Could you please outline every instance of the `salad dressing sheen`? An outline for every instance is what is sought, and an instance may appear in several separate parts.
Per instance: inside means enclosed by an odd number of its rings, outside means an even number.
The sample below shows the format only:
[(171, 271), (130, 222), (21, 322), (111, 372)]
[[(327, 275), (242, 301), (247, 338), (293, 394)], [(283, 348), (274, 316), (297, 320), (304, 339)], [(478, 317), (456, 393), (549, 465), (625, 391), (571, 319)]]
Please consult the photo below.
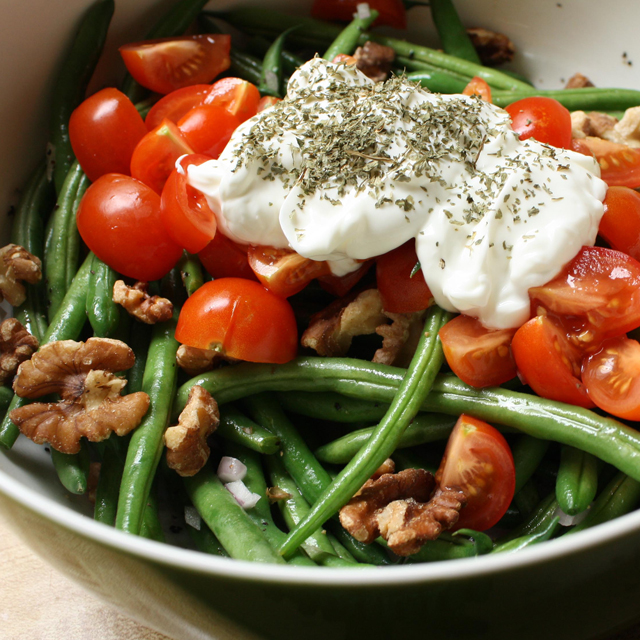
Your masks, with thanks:
[(239, 243), (289, 247), (308, 259), (327, 260), (336, 276), (358, 269), (358, 261), (378, 256), (414, 238), (422, 271), (436, 302), (443, 308), (477, 317), (486, 327), (517, 327), (529, 318), (529, 288), (549, 282), (583, 245), (594, 244), (603, 209), (606, 187), (595, 159), (530, 140), (521, 141), (511, 128), (508, 113), (475, 97), (433, 94), (400, 77), (376, 84), (353, 67), (316, 58), (303, 65), (290, 79), (287, 98), (240, 125), (219, 159), (188, 167), (189, 183), (206, 195), (224, 233)]

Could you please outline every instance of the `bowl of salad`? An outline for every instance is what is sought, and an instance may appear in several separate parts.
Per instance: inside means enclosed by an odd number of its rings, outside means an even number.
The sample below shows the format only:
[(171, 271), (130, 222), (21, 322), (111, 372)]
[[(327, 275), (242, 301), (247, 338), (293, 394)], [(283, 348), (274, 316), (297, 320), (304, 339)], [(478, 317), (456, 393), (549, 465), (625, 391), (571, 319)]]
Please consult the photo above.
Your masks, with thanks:
[[(2, 74), (6, 130), (1, 199), (6, 210), (0, 288), (9, 316), (1, 326), (0, 510), (23, 540), (58, 568), (121, 611), (174, 638), (376, 638), (421, 633), (447, 638), (601, 638), (636, 621), (640, 559), (640, 382), (637, 374), (640, 351), (640, 80), (633, 63), (640, 54), (631, 21), (614, 29), (601, 4), (431, 1), (429, 5), (398, 0), (274, 2), (267, 7), (249, 2), (75, 0), (57, 8), (35, 1), (5, 7), (9, 35), (0, 45), (15, 63)], [(584, 35), (596, 31), (619, 44), (600, 51)]]

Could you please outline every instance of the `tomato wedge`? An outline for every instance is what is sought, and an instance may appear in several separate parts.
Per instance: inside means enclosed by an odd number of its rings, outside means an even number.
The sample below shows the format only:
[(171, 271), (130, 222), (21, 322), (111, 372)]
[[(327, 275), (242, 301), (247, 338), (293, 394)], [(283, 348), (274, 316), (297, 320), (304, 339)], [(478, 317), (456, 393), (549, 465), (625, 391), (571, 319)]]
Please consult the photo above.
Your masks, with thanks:
[(198, 255), (203, 266), (212, 277), (217, 278), (234, 277), (257, 280), (256, 276), (249, 264), (247, 254), (249, 246), (239, 245), (222, 234), (218, 229), (213, 239)]
[(178, 122), (178, 127), (196, 153), (208, 155), (213, 158), (217, 158), (223, 150), (234, 131), (240, 125), (240, 120), (223, 106), (211, 104), (196, 107), (187, 112)]
[(297, 352), (297, 327), (293, 310), (286, 300), (270, 292), (257, 282), (238, 278), (222, 278), (206, 283), (187, 299), (181, 310), (175, 334), (176, 340), (192, 347), (217, 350), (227, 356), (251, 362), (276, 363), (281, 364), (289, 361), (295, 357)]
[(634, 190), (627, 187), (615, 186), (608, 188), (604, 203), (605, 210), (599, 226), (599, 233), (612, 248), (626, 253), (635, 259), (640, 261), (640, 194)]
[(373, 264), (373, 260), (366, 260), (358, 269), (343, 276), (338, 276), (331, 274), (319, 277), (318, 281), (322, 289), (337, 297), (343, 297), (367, 274)]
[(519, 134), (521, 141), (534, 137), (537, 141), (549, 144), (553, 146), (567, 149), (571, 148), (571, 135), (572, 129), (570, 112), (557, 100), (546, 97), (529, 97), (517, 101), (507, 106), (506, 110), (512, 118), (512, 129)]
[(572, 150), (587, 155), (594, 155), (599, 164), (601, 171), (601, 178), (610, 186), (624, 186), (632, 188), (640, 188), (640, 149), (631, 147), (595, 137), (585, 137), (587, 138), (574, 139), (571, 146)]
[(491, 103), (492, 99), (492, 96), (490, 87), (485, 80), (478, 76), (474, 76), (463, 91), (463, 95), (471, 96), (476, 95), (486, 102)]
[(640, 263), (623, 252), (600, 247), (583, 247), (576, 257), (568, 264), (558, 276), (543, 286), (528, 290), (534, 306), (541, 306), (556, 315), (578, 317), (584, 325), (584, 329), (593, 331), (600, 341), (626, 333), (640, 325)]
[(453, 529), (469, 528), (480, 531), (491, 528), (502, 518), (512, 500), (515, 489), (515, 469), (512, 453), (502, 434), (486, 422), (463, 414), (458, 420), (449, 438), (444, 455), (436, 476), (436, 480), (440, 487), (458, 487), (465, 493), (468, 503), (461, 509), (459, 520)]
[[(350, 22), (353, 18), (354, 13), (357, 13), (357, 5), (360, 4), (360, 0), (314, 0), (311, 10), (311, 15), (316, 18), (329, 21), (339, 21)], [(368, 4), (370, 8), (379, 11), (379, 16), (373, 25), (386, 25), (401, 29), (406, 28), (406, 10), (402, 0), (369, 0)]]
[(250, 246), (247, 255), (250, 266), (262, 284), (272, 292), (282, 297), (289, 297), (297, 293), (307, 286), (316, 277), (329, 274), (330, 270), (326, 262), (310, 260), (289, 249), (279, 249), (268, 246)]
[(165, 118), (176, 124), (184, 115), (194, 107), (202, 105), (207, 94), (211, 89), (212, 85), (208, 84), (198, 84), (191, 86), (185, 87), (172, 92), (158, 100), (149, 111), (145, 120), (145, 124), (150, 131), (158, 127)]
[(562, 328), (547, 316), (537, 316), (520, 327), (514, 335), (511, 347), (518, 370), (527, 383), (541, 397), (590, 408), (594, 405), (580, 379), (580, 370), (582, 358), (582, 352), (570, 342)]
[(203, 104), (210, 104), (224, 107), (232, 114), (237, 117), (240, 122), (243, 122), (257, 113), (258, 107), (260, 100), (260, 94), (256, 86), (249, 82), (240, 78), (232, 77), (220, 79), (212, 85), (204, 100)]
[(467, 384), (476, 387), (482, 387), (499, 385), (515, 377), (517, 372), (510, 345), (516, 329), (491, 330), (484, 327), (477, 319), (460, 314), (447, 323), (439, 332), (447, 362), (454, 373)]
[(229, 68), (231, 40), (230, 35), (214, 34), (197, 35), (151, 40), (123, 45), (119, 50), (129, 73), (142, 86), (160, 94), (168, 94), (183, 87), (211, 82), (216, 76)]
[(281, 99), (273, 96), (263, 96), (260, 100), (257, 107), (257, 114), (264, 110), (273, 106), (282, 100)]
[(611, 414), (627, 420), (636, 421), (640, 420), (640, 344), (636, 341), (622, 336), (605, 342), (600, 351), (586, 358), (582, 368), (582, 378), (590, 397), (597, 406)]

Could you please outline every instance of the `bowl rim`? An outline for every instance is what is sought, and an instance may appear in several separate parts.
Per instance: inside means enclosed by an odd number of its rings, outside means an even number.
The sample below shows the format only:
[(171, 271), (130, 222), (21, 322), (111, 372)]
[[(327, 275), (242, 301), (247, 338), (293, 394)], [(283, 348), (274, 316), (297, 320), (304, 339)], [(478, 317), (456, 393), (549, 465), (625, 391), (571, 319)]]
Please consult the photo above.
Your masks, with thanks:
[(124, 552), (141, 559), (173, 568), (222, 577), (276, 584), (290, 584), (316, 586), (355, 587), (404, 586), (419, 583), (463, 580), (522, 569), (532, 565), (548, 563), (562, 557), (579, 554), (616, 541), (635, 532), (640, 535), (640, 509), (568, 537), (564, 537), (512, 553), (479, 556), (448, 561), (382, 567), (376, 571), (358, 571), (348, 568), (303, 567), (288, 565), (265, 564), (220, 557), (142, 538), (116, 529), (85, 516), (26, 486), (0, 468), (0, 492), (19, 505), (44, 518), (66, 529), (117, 551)]

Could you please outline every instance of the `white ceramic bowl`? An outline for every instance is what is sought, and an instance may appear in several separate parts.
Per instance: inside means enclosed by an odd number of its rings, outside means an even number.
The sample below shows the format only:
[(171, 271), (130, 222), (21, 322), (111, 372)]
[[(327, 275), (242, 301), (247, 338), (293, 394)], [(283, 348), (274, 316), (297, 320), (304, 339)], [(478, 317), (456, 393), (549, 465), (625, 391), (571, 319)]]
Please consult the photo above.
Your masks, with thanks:
[[(68, 496), (58, 482), (44, 450), (21, 438), (10, 453), (0, 453), (0, 507), (24, 540), (61, 570), (129, 615), (179, 640), (271, 638), (387, 638), (418, 634), (436, 638), (594, 638), (639, 618), (640, 576), (640, 511), (580, 534), (546, 543), (512, 556), (496, 556), (370, 571), (352, 571), (257, 565), (214, 557), (124, 534), (92, 521), (86, 501)], [(640, 46), (635, 19), (640, 11), (633, 0), (565, 0), (558, 2), (491, 0), (457, 0), (457, 5), (468, 26), (487, 26), (511, 35), (519, 50), (514, 66), (544, 88), (560, 88), (567, 77), (580, 70), (601, 86), (640, 87)], [(3, 31), (0, 48), (3, 70), (0, 76), (0, 120), (3, 124), (0, 160), (0, 206), (4, 209), (15, 202), (18, 189), (45, 149), (47, 107), (56, 69), (87, 0), (67, 0), (62, 4), (44, 0), (0, 0)], [(100, 78), (113, 80), (122, 69), (113, 50), (118, 43), (141, 38), (153, 17), (173, 0), (119, 0), (108, 46), (111, 52), (100, 70)], [(427, 8), (412, 9), (408, 39), (436, 44)], [(311, 2), (271, 1), (274, 8), (292, 7), (303, 14)], [(223, 0), (212, 4), (221, 9), (250, 2)], [(3, 219), (4, 237), (10, 223)]]

